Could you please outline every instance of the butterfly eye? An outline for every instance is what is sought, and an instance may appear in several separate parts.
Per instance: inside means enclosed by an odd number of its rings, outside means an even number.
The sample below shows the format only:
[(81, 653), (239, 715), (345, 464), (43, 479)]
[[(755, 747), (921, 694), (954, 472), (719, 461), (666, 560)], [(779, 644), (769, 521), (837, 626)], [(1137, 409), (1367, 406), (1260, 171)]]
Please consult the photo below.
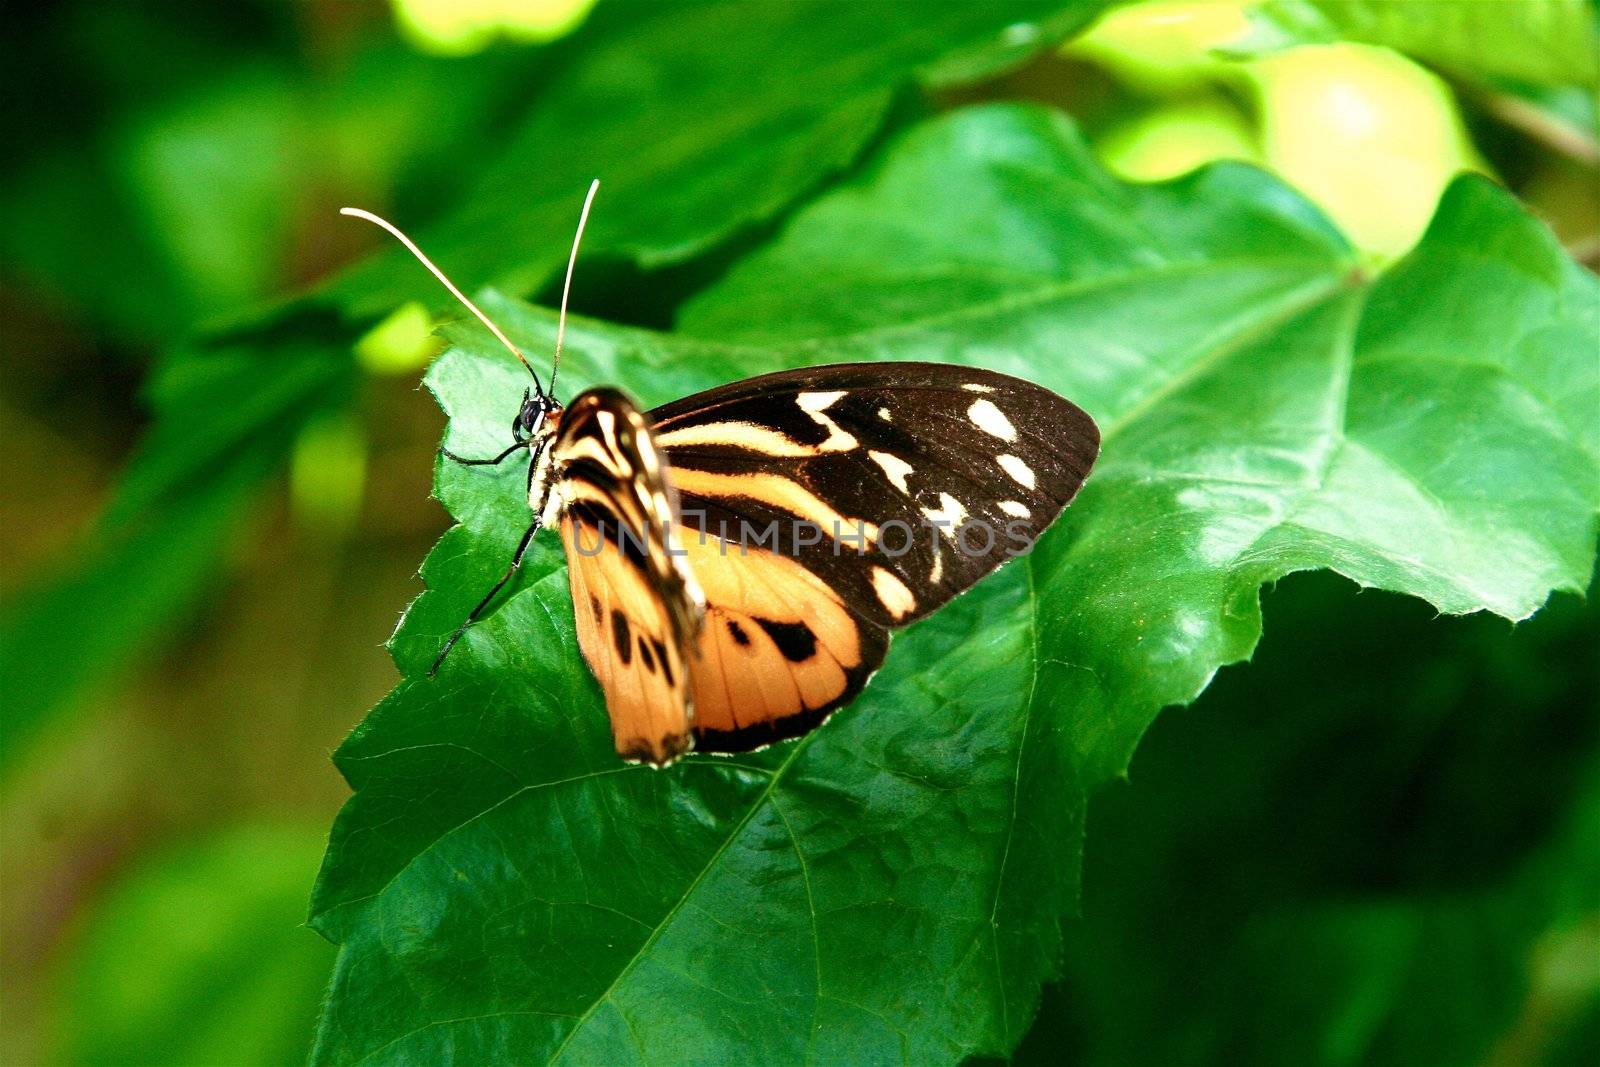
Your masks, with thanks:
[(543, 398), (536, 398), (526, 397), (513, 424), (513, 431), (519, 435), (531, 433), (541, 421), (544, 413)]

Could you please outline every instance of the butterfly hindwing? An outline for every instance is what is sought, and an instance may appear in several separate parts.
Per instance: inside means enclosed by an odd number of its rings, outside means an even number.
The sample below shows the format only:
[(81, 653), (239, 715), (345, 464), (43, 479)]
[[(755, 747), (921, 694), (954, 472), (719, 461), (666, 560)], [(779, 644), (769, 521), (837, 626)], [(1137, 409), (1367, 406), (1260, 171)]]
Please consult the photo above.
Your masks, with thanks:
[(664, 764), (690, 748), (696, 646), (702, 622), (701, 598), (692, 573), (672, 544), (676, 503), (644, 419), (633, 403), (616, 390), (594, 389), (579, 395), (563, 414), (552, 453), (579, 645), (604, 693), (618, 753), (626, 758)]
[(688, 749), (691, 727), (697, 746), (706, 751), (743, 751), (804, 732), (857, 693), (887, 652), (887, 632), (848, 608), (839, 594), (800, 564), (774, 551), (742, 550), (678, 525), (672, 474), (661, 460), (643, 416), (623, 395), (612, 390), (593, 390), (578, 397), (562, 416), (553, 457), (579, 644), (605, 695), (617, 748), (626, 757), (664, 764)]
[(848, 608), (841, 595), (799, 563), (777, 552), (738, 546), (687, 528), (680, 539), (706, 596), (706, 618), (700, 639), (694, 698), (696, 747), (702, 751), (727, 752), (745, 751), (806, 732), (858, 693), (887, 653), (888, 631)]

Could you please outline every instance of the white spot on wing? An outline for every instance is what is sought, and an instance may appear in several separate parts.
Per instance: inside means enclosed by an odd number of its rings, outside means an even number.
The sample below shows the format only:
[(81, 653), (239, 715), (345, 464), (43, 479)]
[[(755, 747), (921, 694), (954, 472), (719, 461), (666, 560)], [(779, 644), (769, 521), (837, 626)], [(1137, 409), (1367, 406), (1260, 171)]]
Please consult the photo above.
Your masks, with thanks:
[(613, 412), (601, 409), (595, 412), (595, 419), (600, 429), (603, 440), (607, 448), (614, 453), (618, 451), (615, 416)]
[(976, 393), (991, 393), (995, 390), (991, 386), (975, 383), (966, 383), (961, 386), (962, 389), (968, 391)]
[(930, 524), (936, 524), (943, 535), (953, 541), (957, 538), (957, 529), (967, 519), (967, 510), (961, 502), (947, 493), (940, 493), (940, 507), (936, 509), (924, 507), (921, 511)]
[(657, 442), (664, 448), (688, 448), (725, 445), (757, 452), (767, 457), (806, 457), (818, 455), (818, 447), (801, 444), (768, 427), (736, 420), (727, 420), (709, 423), (684, 425), (658, 433)]
[(981, 430), (990, 435), (1009, 442), (1016, 439), (1016, 429), (1002, 412), (988, 399), (978, 399), (972, 403), (967, 412), (969, 420)]
[(812, 392), (804, 392), (797, 394), (796, 401), (802, 410), (813, 413), (825, 410), (844, 396), (846, 392), (842, 391)]
[(894, 486), (903, 493), (909, 493), (907, 477), (914, 469), (911, 465), (900, 458), (890, 453), (879, 451), (869, 451), (869, 457), (881, 467)]
[(916, 600), (910, 589), (893, 573), (880, 566), (874, 566), (872, 572), (873, 591), (882, 605), (894, 619), (899, 620), (915, 609)]
[(819, 452), (833, 452), (846, 451), (857, 447), (858, 441), (836, 424), (825, 412), (827, 408), (846, 395), (845, 390), (821, 392), (803, 392), (796, 395), (796, 404), (815, 421), (829, 431), (829, 437), (817, 446)]
[(1014, 518), (1026, 519), (1031, 517), (1031, 510), (1018, 501), (1004, 500), (999, 502), (998, 506), (1003, 513)]
[(886, 422), (892, 422), (892, 417), (890, 411), (885, 407), (881, 407), (877, 409), (877, 414), (879, 418)]
[(1010, 454), (999, 454), (996, 460), (1001, 467), (1014, 481), (1028, 489), (1034, 489), (1036, 485), (1035, 475), (1031, 468), (1019, 458)]
[(648, 468), (654, 469), (660, 466), (659, 458), (656, 454), (654, 444), (649, 433), (640, 433), (635, 435), (635, 447)]

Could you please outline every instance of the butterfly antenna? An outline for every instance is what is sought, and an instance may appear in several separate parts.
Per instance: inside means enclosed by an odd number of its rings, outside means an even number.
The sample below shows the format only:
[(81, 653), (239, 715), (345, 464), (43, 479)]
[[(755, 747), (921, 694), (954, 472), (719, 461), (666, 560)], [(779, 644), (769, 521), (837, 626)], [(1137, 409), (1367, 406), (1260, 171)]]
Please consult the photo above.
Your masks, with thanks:
[[(536, 391), (544, 394), (538, 375), (525, 356), (487, 315), (468, 299), (410, 238), (390, 222), (370, 212), (357, 208), (345, 207), (339, 212), (343, 215), (363, 219), (383, 228), (399, 241), (442, 283), (453, 296), (479, 319), (493, 334), (524, 366), (533, 378)], [(559, 329), (557, 347), (559, 352)]]
[(589, 188), (576, 230), (567, 268), (558, 321), (558, 328), (551, 373), (551, 389), (553, 394), (563, 344), (570, 290), (578, 250), (593, 200), (600, 184), (598, 179), (594, 179)]

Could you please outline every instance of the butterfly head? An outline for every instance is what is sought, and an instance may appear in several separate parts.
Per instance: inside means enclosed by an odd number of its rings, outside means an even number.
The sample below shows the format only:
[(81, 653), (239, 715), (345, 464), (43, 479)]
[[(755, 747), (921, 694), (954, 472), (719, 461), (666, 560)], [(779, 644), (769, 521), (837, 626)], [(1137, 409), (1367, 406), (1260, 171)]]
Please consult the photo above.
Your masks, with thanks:
[(560, 402), (546, 392), (530, 390), (525, 392), (519, 412), (512, 425), (513, 434), (516, 439), (532, 442), (540, 441), (553, 435), (564, 407)]

